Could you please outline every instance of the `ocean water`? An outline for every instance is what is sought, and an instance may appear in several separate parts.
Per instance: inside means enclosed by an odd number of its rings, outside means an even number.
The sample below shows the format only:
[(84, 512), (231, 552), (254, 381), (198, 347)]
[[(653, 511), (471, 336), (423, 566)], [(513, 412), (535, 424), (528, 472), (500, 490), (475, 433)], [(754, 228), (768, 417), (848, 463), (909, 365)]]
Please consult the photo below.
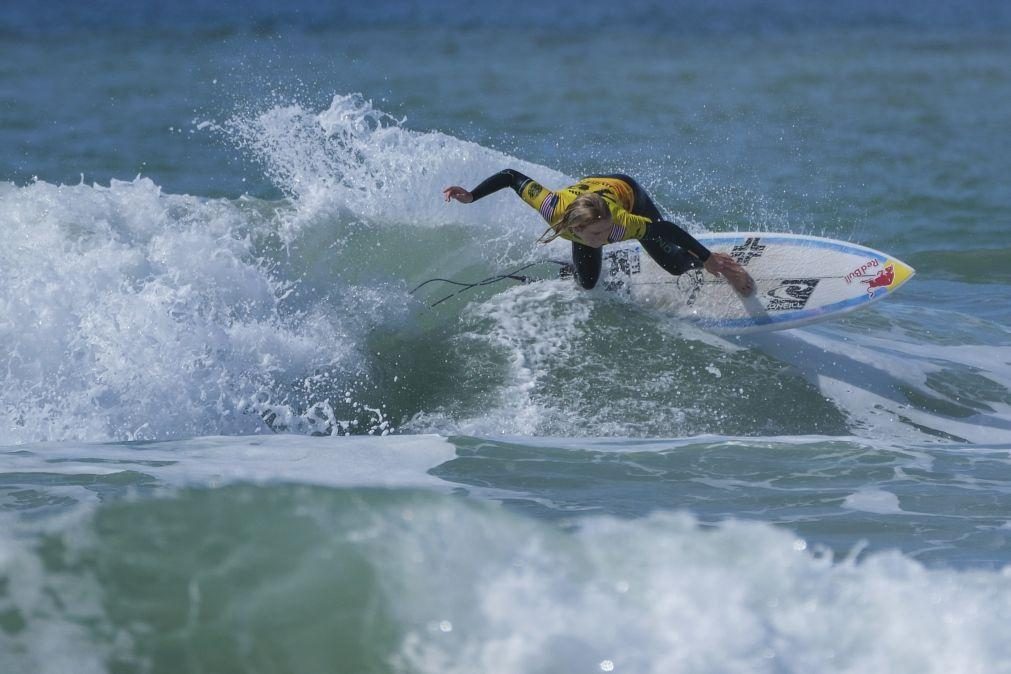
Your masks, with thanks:
[[(996, 2), (774, 2), (521, 4), (480, 2), (323, 3), (59, 2), (0, 7), (0, 579), (0, 672), (1011, 672), (1011, 185), (1011, 6)], [(830, 236), (885, 250), (917, 268), (917, 276), (887, 300), (831, 323), (751, 337), (721, 337), (549, 275), (567, 245), (538, 246), (539, 216), (506, 191), (469, 206), (442, 202), (442, 187), (475, 183), (509, 166), (558, 188), (586, 173), (623, 172), (637, 176), (669, 216), (691, 231), (770, 230)], [(429, 307), (458, 288), (429, 278), (475, 281), (525, 266), (547, 281), (490, 283)]]

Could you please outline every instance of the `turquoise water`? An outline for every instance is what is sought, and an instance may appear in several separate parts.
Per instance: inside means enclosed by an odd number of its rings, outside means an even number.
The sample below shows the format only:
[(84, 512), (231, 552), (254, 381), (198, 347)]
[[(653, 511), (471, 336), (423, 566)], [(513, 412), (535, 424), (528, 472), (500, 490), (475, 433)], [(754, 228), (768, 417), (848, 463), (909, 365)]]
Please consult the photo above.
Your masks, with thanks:
[[(0, 326), (0, 670), (15, 672), (430, 672), (576, 672), (1011, 671), (1006, 631), (1011, 603), (1011, 187), (1011, 13), (996, 3), (761, 3), (736, 0), (714, 4), (584, 3), (577, 14), (566, 8), (404, 3), (365, 8), (309, 2), (206, 9), (194, 3), (12, 6), (0, 12)], [(624, 172), (637, 176), (670, 216), (692, 231), (772, 230), (831, 236), (887, 251), (917, 268), (917, 276), (886, 301), (832, 323), (753, 337), (720, 337), (565, 281), (488, 285), (428, 309), (447, 289), (410, 290), (432, 276), (469, 280), (567, 255), (564, 245), (538, 247), (539, 216), (506, 192), (469, 206), (441, 202), (443, 186), (469, 185), (510, 166), (557, 188), (584, 174)]]

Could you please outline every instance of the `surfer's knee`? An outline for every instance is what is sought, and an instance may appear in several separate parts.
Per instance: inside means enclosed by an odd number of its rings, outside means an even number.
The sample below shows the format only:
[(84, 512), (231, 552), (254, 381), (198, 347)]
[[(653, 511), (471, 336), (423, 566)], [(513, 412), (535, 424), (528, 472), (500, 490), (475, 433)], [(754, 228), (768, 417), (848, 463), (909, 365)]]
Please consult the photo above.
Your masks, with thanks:
[(575, 280), (580, 287), (586, 290), (590, 290), (594, 288), (598, 281), (599, 277), (599, 273), (594, 273), (576, 268), (574, 275)]

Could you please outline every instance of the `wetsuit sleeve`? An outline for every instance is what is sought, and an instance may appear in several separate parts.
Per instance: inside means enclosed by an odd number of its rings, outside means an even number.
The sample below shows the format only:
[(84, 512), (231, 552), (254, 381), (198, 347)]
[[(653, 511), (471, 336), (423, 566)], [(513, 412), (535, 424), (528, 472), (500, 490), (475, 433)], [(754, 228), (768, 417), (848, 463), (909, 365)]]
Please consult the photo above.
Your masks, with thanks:
[(526, 182), (532, 180), (524, 175), (512, 169), (506, 169), (491, 176), (483, 181), (471, 191), (474, 202), (482, 198), (507, 187), (512, 187), (519, 195)]
[(506, 169), (491, 176), (482, 182), (471, 191), (474, 201), (507, 187), (511, 187), (525, 202), (540, 213), (549, 224), (554, 224), (559, 218), (555, 212), (559, 200), (555, 194), (530, 178), (519, 172), (512, 169)]
[(704, 262), (710, 257), (711, 252), (687, 232), (675, 224), (664, 220), (656, 220), (647, 225), (645, 233), (640, 239), (645, 240), (649, 239), (657, 242), (674, 244), (694, 255)]

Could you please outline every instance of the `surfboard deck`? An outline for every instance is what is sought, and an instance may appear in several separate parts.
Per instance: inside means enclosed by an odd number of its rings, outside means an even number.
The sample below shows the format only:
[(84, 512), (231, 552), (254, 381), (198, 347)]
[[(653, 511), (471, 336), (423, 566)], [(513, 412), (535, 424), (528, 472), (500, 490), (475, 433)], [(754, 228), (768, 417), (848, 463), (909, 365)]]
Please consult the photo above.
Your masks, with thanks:
[(740, 263), (754, 279), (757, 291), (749, 297), (741, 297), (725, 280), (698, 269), (676, 277), (661, 269), (635, 241), (605, 248), (601, 284), (605, 291), (624, 294), (636, 303), (680, 316), (709, 331), (721, 334), (742, 334), (786, 329), (831, 319), (866, 306), (887, 296), (911, 278), (916, 270), (901, 261), (882, 252), (857, 244), (814, 236), (763, 232), (735, 232), (700, 235), (697, 239), (711, 251), (727, 253)]

